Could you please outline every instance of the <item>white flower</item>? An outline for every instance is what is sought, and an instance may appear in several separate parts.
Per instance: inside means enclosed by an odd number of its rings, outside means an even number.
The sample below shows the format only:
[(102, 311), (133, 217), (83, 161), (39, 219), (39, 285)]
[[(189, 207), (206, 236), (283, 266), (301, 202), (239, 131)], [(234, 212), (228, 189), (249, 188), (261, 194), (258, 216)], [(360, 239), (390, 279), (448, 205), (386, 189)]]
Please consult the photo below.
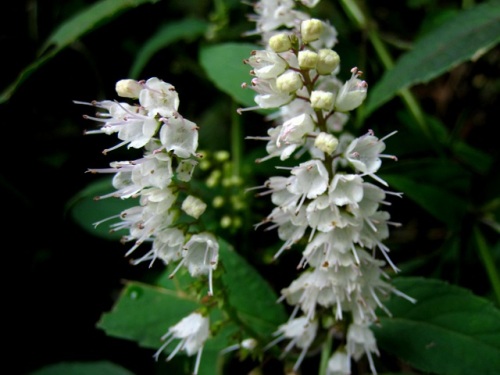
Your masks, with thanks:
[(284, 350), (282, 356), (283, 357), (291, 350), (294, 345), (302, 349), (301, 353), (293, 368), (294, 372), (299, 368), (301, 363), (305, 356), (316, 335), (318, 327), (318, 321), (310, 321), (305, 317), (301, 317), (290, 320), (286, 323), (279, 326), (277, 331), (273, 335), (279, 337), (264, 347), (264, 351), (287, 338), (291, 340)]
[(336, 173), (330, 185), (328, 194), (331, 202), (336, 205), (341, 206), (348, 204), (356, 205), (363, 197), (363, 180), (359, 175)]
[(172, 163), (170, 156), (166, 153), (162, 152), (157, 152), (159, 153), (147, 154), (144, 158), (134, 162), (134, 168), (132, 169), (131, 178), (135, 184), (145, 187), (155, 187), (161, 189), (166, 188), (171, 182), (173, 175), (172, 167), (171, 163)]
[(301, 3), (305, 6), (311, 8), (315, 7), (320, 1), (321, 0), (300, 0)]
[(167, 151), (173, 151), (174, 154), (182, 158), (187, 158), (194, 154), (198, 146), (198, 128), (196, 124), (180, 116), (174, 117), (164, 118), (161, 120), (165, 123), (160, 130), (160, 141)]
[(349, 224), (352, 224), (353, 220), (347, 220), (345, 214), (342, 214), (336, 205), (332, 205), (328, 196), (324, 194), (319, 196), (308, 204), (306, 211), (307, 213), (307, 219), (310, 227), (326, 233), (336, 227), (344, 227)]
[(315, 313), (316, 305), (325, 299), (331, 299), (332, 291), (331, 287), (332, 287), (329, 273), (320, 268), (317, 268), (312, 271), (307, 271), (303, 273), (286, 288), (281, 290), (282, 297), (280, 299), (286, 298), (287, 303), (290, 305), (299, 305), (304, 313), (305, 313), (308, 320), (313, 320)]
[(379, 356), (379, 353), (374, 335), (367, 325), (350, 324), (348, 329), (347, 338), (347, 348), (348, 356), (354, 358), (355, 360), (359, 360), (363, 354), (366, 354), (369, 362), (370, 368), (373, 374), (377, 374), (372, 356), (372, 352)]
[(360, 106), (366, 97), (368, 84), (358, 78), (362, 73), (356, 68), (351, 69), (352, 75), (351, 77), (342, 87), (336, 98), (335, 107), (336, 110), (342, 112), (347, 112), (352, 110)]
[(337, 350), (330, 358), (328, 362), (327, 372), (326, 375), (351, 375), (351, 360), (348, 354), (343, 351)]
[(281, 56), (274, 52), (270, 51), (261, 50), (257, 50), (252, 52), (252, 54), (249, 59), (245, 60), (245, 63), (249, 64), (253, 69), (252, 71), (255, 76), (263, 79), (276, 78), (283, 73), (284, 73), (287, 68), (287, 63)]
[(229, 346), (225, 348), (220, 351), (220, 354), (225, 354), (232, 351), (240, 349), (246, 349), (244, 350), (252, 351), (257, 345), (257, 340), (253, 338), (248, 338), (246, 339), (245, 339), (239, 343), (232, 345)]
[(338, 34), (334, 26), (329, 23), (331, 22), (327, 21), (323, 23), (323, 29), (318, 39), (309, 43), (311, 47), (312, 47), (318, 50), (322, 48), (326, 48), (331, 49), (338, 41), (337, 36)]
[(279, 147), (281, 147), (281, 142), (283, 142), (287, 145), (292, 143), (297, 144), (304, 144), (304, 137), (309, 133), (313, 132), (315, 125), (313, 121), (309, 115), (304, 113), (298, 116), (285, 121), (280, 129), (280, 132), (276, 144)]
[(219, 245), (215, 237), (211, 233), (206, 232), (198, 234), (194, 234), (184, 246), (183, 249), (183, 258), (169, 277), (172, 277), (182, 265), (186, 266), (191, 276), (195, 277), (201, 275), (208, 275), (209, 283), (208, 295), (213, 295), (212, 278), (212, 273), (216, 268), (218, 263), (219, 249)]
[(310, 160), (299, 165), (299, 166), (292, 169), (291, 174), (295, 176), (291, 181), (287, 188), (291, 193), (299, 195), (312, 199), (325, 192), (328, 187), (328, 173), (323, 163), (318, 160)]
[(177, 112), (179, 104), (179, 98), (174, 86), (155, 77), (149, 79), (143, 84), (143, 88), (139, 95), (139, 101), (142, 107), (146, 109), (151, 117), (158, 115), (165, 117), (174, 115)]
[(150, 261), (150, 268), (154, 262), (158, 257), (166, 265), (174, 261), (181, 259), (181, 253), (184, 242), (184, 235), (182, 231), (176, 228), (167, 228), (156, 233), (151, 250), (141, 258), (138, 259), (131, 262), (135, 265), (146, 261)]
[(196, 219), (197, 219), (202, 215), (205, 210), (207, 206), (203, 201), (198, 198), (191, 195), (188, 195), (184, 200), (181, 207), (184, 212), (190, 216)]
[(84, 118), (103, 123), (100, 130), (96, 130), (86, 131), (85, 134), (94, 134), (103, 133), (108, 135), (118, 133), (118, 138), (123, 141), (108, 149), (103, 150), (104, 154), (125, 145), (134, 148), (140, 148), (145, 146), (152, 138), (156, 133), (159, 127), (159, 122), (142, 108), (125, 103), (119, 103), (111, 101), (103, 101), (90, 103), (80, 102), (75, 103), (82, 104), (90, 105), (107, 110), (108, 113), (102, 112), (98, 113), (97, 117), (93, 117), (85, 115)]
[(276, 83), (276, 79), (271, 79), (263, 80), (265, 79), (254, 78), (252, 81), (252, 87), (258, 94), (254, 99), (257, 104), (260, 108), (277, 108), (283, 105), (289, 103), (293, 99), (293, 95), (289, 93), (278, 90)]
[(190, 356), (196, 353), (197, 355), (193, 375), (197, 375), (198, 371), (203, 347), (209, 336), (209, 319), (198, 313), (191, 313), (174, 326), (170, 327), (166, 334), (160, 339), (167, 340), (154, 355), (157, 361), (161, 352), (175, 339), (180, 339), (180, 341), (173, 351), (169, 355), (166, 360), (169, 361), (176, 355), (179, 350), (183, 350)]
[[(381, 158), (390, 158), (396, 161), (396, 158), (391, 155), (381, 154), (381, 152), (385, 150), (385, 144), (383, 141), (392, 135), (396, 133), (396, 132), (391, 133), (383, 138), (379, 139), (375, 137), (373, 132), (371, 131), (362, 136), (353, 140), (346, 149), (345, 156), (350, 164), (357, 170), (364, 174), (372, 175), (372, 178), (381, 166)], [(386, 185), (385, 181), (377, 180)]]
[(280, 26), (293, 27), (297, 19), (304, 19), (309, 17), (306, 14), (293, 9), (295, 5), (294, 0), (263, 0), (255, 3), (254, 8), (256, 14), (249, 17), (251, 20), (256, 22), (256, 30), (247, 34), (260, 33), (266, 33), (278, 29)]
[(342, 227), (332, 227), (331, 231), (317, 233), (314, 238), (306, 247), (303, 253), (303, 258), (299, 266), (305, 265), (306, 261), (314, 267), (335, 268), (337, 271), (339, 266), (346, 267), (359, 263), (358, 255), (354, 243), (358, 241), (359, 235), (355, 226), (350, 225)]

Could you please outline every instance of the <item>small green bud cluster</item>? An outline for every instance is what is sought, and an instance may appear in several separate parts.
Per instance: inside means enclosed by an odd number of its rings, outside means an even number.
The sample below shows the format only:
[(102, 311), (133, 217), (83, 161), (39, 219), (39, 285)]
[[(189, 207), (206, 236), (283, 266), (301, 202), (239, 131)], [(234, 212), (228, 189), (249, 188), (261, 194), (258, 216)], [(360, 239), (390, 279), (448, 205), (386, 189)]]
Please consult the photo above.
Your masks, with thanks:
[(202, 151), (203, 159), (200, 163), (200, 168), (206, 176), (205, 183), (209, 189), (207, 192), (210, 196), (209, 200), (216, 211), (220, 213), (225, 213), (220, 217), (219, 224), (220, 228), (233, 231), (237, 230), (243, 225), (242, 212), (247, 208), (246, 199), (243, 195), (244, 188), (242, 188), (243, 182), (241, 177), (234, 174), (233, 165), (228, 151), (224, 150), (214, 151), (215, 152)]

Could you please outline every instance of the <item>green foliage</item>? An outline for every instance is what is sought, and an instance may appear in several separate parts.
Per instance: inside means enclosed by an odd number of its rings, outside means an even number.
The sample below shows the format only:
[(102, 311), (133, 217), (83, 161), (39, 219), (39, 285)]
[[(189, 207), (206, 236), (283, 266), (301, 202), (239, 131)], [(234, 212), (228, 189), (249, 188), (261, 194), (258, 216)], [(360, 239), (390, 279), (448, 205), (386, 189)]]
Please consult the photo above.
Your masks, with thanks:
[(249, 83), (251, 78), (249, 74), (249, 66), (243, 63), (243, 60), (248, 58), (252, 50), (260, 48), (255, 45), (247, 43), (226, 43), (216, 45), (208, 46), (203, 47), (200, 51), (200, 62), (208, 76), (215, 86), (233, 98), (236, 102), (249, 107), (255, 106), (254, 98), (255, 92), (250, 89), (242, 89), (241, 83)]
[[(224, 327), (208, 340), (204, 350), (204, 365), (200, 374), (219, 374), (217, 368), (220, 357), (219, 352), (231, 344), (229, 337), (234, 336), (243, 339), (252, 337), (270, 340), (270, 334), (278, 324), (287, 320), (283, 305), (276, 303), (277, 297), (271, 287), (253, 267), (224, 241), (220, 240), (220, 256), (222, 265), (227, 271), (223, 275), (221, 288), (229, 295), (229, 305), (211, 311), (210, 317), (212, 324)], [(180, 271), (170, 280), (168, 270), (157, 279), (157, 286), (131, 281), (127, 282), (112, 311), (103, 314), (97, 326), (105, 331), (108, 335), (135, 341), (143, 347), (157, 349), (161, 346), (159, 332), (163, 333), (193, 311), (202, 309), (203, 305), (198, 302), (198, 295), (194, 293), (190, 284), (192, 280), (188, 274)], [(173, 344), (165, 349), (169, 352), (176, 346)], [(242, 327), (235, 325), (234, 320), (239, 321)], [(232, 323), (228, 318), (234, 319)]]
[(139, 79), (141, 71), (154, 56), (158, 52), (165, 48), (167, 48), (170, 44), (180, 40), (190, 40), (195, 39), (205, 33), (209, 24), (203, 20), (191, 18), (187, 18), (185, 19), (169, 23), (165, 25), (156, 32), (141, 48), (136, 54), (134, 63), (130, 69), (129, 77), (132, 78)]
[[(255, 159), (264, 155), (265, 142), (242, 142), (246, 136), (265, 136), (269, 123), (263, 120), (264, 110), (234, 119), (236, 106), (253, 107), (255, 91), (240, 86), (251, 81), (250, 67), (243, 62), (257, 46), (251, 37), (242, 37), (240, 32), (253, 28), (245, 16), (253, 9), (234, 0), (175, 2), (152, 0), (114, 0), (90, 1), (72, 0), (66, 9), (78, 9), (75, 13), (39, 1), (41, 11), (38, 27), (36, 11), (22, 20), (31, 27), (22, 40), (34, 50), (14, 66), (20, 74), (0, 95), (4, 132), (4, 167), (0, 173), (0, 186), (7, 200), (6, 231), (10, 239), (20, 240), (19, 250), (8, 245), (16, 266), (14, 310), (15, 337), (8, 341), (23, 358), (8, 358), (23, 372), (35, 375), (140, 374), (168, 328), (193, 311), (207, 309), (206, 282), (198, 283), (181, 270), (171, 279), (172, 266), (115, 264), (123, 258), (109, 251), (110, 244), (119, 240), (124, 233), (108, 231), (116, 219), (93, 225), (138, 203), (136, 199), (93, 198), (114, 191), (109, 178), (89, 182), (89, 175), (82, 172), (96, 152), (85, 139), (72, 100), (89, 100), (103, 96), (119, 77), (144, 78), (151, 76), (173, 81), (184, 92), (181, 99), (183, 114), (201, 126), (200, 147), (211, 150), (227, 143), (231, 158), (223, 175), (239, 177), (244, 182), (211, 189), (203, 178), (195, 186), (204, 197), (222, 196), (227, 201), (218, 211), (209, 204), (206, 227), (218, 232), (221, 248), (217, 292), (223, 293), (229, 304), (211, 309), (211, 318), (216, 327), (204, 351), (200, 375), (226, 374), (231, 363), (241, 374), (252, 359), (219, 356), (219, 351), (237, 339), (255, 336), (266, 344), (278, 325), (286, 321), (289, 313), (277, 301), (279, 290), (296, 276), (294, 247), (274, 264), (269, 259), (280, 245), (276, 232), (255, 231), (252, 225), (270, 213), (271, 206), (266, 198), (251, 198), (237, 209), (229, 197), (245, 198), (244, 188), (262, 184), (269, 175), (277, 174), (273, 164), (253, 164)], [(391, 255), (406, 277), (395, 278), (394, 287), (417, 300), (416, 305), (398, 297), (385, 302), (393, 317), (380, 316), (380, 325), (374, 328), (388, 374), (495, 375), (500, 373), (500, 274), (500, 210), (497, 136), (500, 52), (500, 3), (496, 1), (471, 2), (469, 7), (424, 0), (382, 4), (377, 2), (342, 0), (343, 11), (325, 0), (315, 9), (316, 17), (338, 21), (343, 28), (338, 49), (342, 59), (342, 71), (348, 71), (347, 62), (353, 61), (370, 76), (367, 101), (346, 127), (356, 135), (373, 128), (379, 136), (398, 130), (387, 142), (386, 153), (398, 156), (398, 161), (385, 161), (380, 176), (390, 185), (386, 190), (403, 192), (403, 199), (387, 198), (392, 219), (404, 224), (391, 230)], [(239, 231), (222, 230), (220, 223), (223, 214), (234, 214), (244, 222)], [(110, 362), (67, 362), (79, 357), (122, 357), (125, 368)], [(190, 362), (175, 358), (166, 371), (192, 369)], [(117, 341), (133, 345), (110, 352)], [(283, 372), (263, 366), (258, 369), (262, 374)], [(30, 337), (35, 343), (16, 343), (21, 337)], [(288, 273), (277, 267), (293, 263)], [(9, 69), (5, 74), (9, 82), (15, 77)], [(6, 31), (0, 43), (14, 36)], [(47, 342), (47, 334), (55, 335), (54, 343)], [(108, 163), (99, 158), (91, 163)], [(232, 135), (241, 135), (239, 144)]]
[(402, 55), (392, 69), (386, 71), (381, 79), (372, 88), (366, 104), (365, 112), (370, 113), (393, 97), (401, 90), (420, 83), (425, 83), (450, 70), (466, 60), (477, 59), (500, 41), (500, 3), (496, 1), (490, 1), (471, 8), (464, 10), (435, 30), (428, 32), (416, 42), (410, 51)]
[[(125, 210), (138, 204), (137, 199), (129, 199), (123, 200), (119, 198), (109, 198), (97, 200), (94, 198), (113, 192), (113, 187), (109, 178), (105, 178), (94, 182), (78, 193), (68, 203), (66, 208), (76, 222), (90, 234), (114, 241), (119, 240), (125, 233), (117, 231), (116, 232), (110, 231), (109, 226), (120, 221), (116, 215)], [(108, 217), (110, 219), (98, 225), (95, 225)]]
[(462, 375), (474, 373), (492, 375), (497, 374), (500, 367), (500, 311), (492, 306), (490, 301), (473, 295), (470, 291), (438, 280), (419, 278), (402, 278), (394, 279), (394, 287), (417, 300), (416, 305), (395, 297), (385, 304), (394, 317), (381, 317), (379, 327), (374, 329), (377, 339), (381, 347), (419, 370), (436, 374), (451, 374)]
[(102, 0), (95, 3), (57, 27), (41, 47), (36, 60), (22, 71), (14, 83), (4, 90), (0, 96), (0, 104), (8, 100), (18, 87), (21, 84), (35, 71), (39, 69), (42, 65), (52, 58), (63, 49), (69, 46), (83, 36), (115, 18), (125, 11), (136, 7), (145, 3), (154, 3), (160, 0)]
[(98, 362), (74, 362), (60, 363), (48, 366), (33, 372), (29, 375), (93, 375), (97, 374), (104, 375), (133, 375), (133, 373), (122, 367), (107, 361), (100, 361)]

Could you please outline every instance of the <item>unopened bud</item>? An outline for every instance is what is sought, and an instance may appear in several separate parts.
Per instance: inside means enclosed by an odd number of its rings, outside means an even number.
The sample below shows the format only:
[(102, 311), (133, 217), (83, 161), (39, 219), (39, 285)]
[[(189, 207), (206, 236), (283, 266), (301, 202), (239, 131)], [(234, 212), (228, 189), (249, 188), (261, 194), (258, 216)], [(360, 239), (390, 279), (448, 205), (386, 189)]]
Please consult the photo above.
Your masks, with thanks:
[(303, 87), (303, 82), (299, 73), (293, 71), (289, 71), (279, 76), (276, 80), (276, 86), (279, 91), (283, 93), (293, 93), (299, 89)]
[(189, 195), (184, 200), (181, 207), (184, 212), (190, 216), (196, 219), (197, 219), (202, 215), (205, 210), (207, 206), (204, 202), (200, 200), (200, 199), (193, 196)]
[(302, 21), (300, 31), (303, 43), (308, 43), (319, 39), (323, 31), (323, 21), (316, 19), (311, 19)]
[(273, 35), (269, 40), (269, 45), (272, 50), (277, 53), (289, 51), (292, 47), (292, 44), (289, 35), (288, 35), (284, 33), (280, 33), (280, 34)]
[(190, 181), (195, 167), (198, 163), (194, 160), (188, 159), (182, 159), (178, 165), (176, 169), (176, 177), (181, 181), (187, 182)]
[(323, 132), (319, 133), (315, 140), (314, 145), (315, 147), (329, 155), (333, 153), (337, 147), (339, 142), (337, 138), (331, 134)]
[(116, 82), (115, 89), (119, 97), (132, 98), (134, 99), (139, 97), (139, 94), (143, 87), (138, 81), (131, 79), (123, 79)]
[(312, 51), (305, 50), (303, 51), (299, 51), (298, 55), (298, 59), (299, 67), (302, 69), (315, 69), (318, 61), (318, 55), (317, 53)]
[(334, 51), (330, 49), (321, 49), (318, 53), (318, 61), (316, 67), (318, 74), (323, 75), (328, 75), (337, 69), (340, 63), (340, 58), (338, 54)]
[(317, 110), (322, 110), (329, 111), (333, 109), (335, 98), (333, 93), (325, 91), (320, 90), (312, 91), (310, 98), (312, 107)]

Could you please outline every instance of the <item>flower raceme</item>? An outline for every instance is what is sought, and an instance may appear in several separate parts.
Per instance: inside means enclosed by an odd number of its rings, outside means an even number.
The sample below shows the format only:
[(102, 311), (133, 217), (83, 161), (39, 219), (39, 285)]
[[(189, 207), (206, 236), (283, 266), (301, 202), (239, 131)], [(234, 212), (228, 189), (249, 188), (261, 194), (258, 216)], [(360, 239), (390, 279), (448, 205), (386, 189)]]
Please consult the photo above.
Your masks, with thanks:
[[(326, 371), (330, 374), (351, 374), (351, 360), (359, 361), (365, 354), (372, 372), (377, 373), (372, 354), (380, 355), (370, 325), (377, 321), (376, 310), (381, 309), (391, 315), (382, 302), (392, 293), (414, 302), (412, 298), (401, 293), (392, 286), (383, 268), (388, 264), (395, 273), (399, 271), (389, 256), (389, 248), (382, 243), (389, 237), (389, 226), (397, 226), (382, 207), (391, 205), (386, 199), (387, 195), (401, 196), (366, 180), (370, 178), (384, 186), (388, 184), (376, 175), (384, 158), (397, 159), (384, 153), (386, 139), (396, 132), (379, 139), (371, 130), (358, 138), (343, 130), (350, 112), (360, 106), (366, 97), (368, 84), (359, 78), (363, 73), (357, 68), (351, 68), (351, 78), (343, 84), (337, 77), (340, 67), (340, 56), (332, 49), (336, 42), (336, 30), (330, 25), (293, 9), (293, 2), (263, 1), (255, 3), (256, 33), (261, 35), (266, 49), (252, 52), (251, 57), (243, 62), (251, 66), (252, 84), (241, 86), (255, 90), (256, 107), (238, 109), (238, 113), (259, 108), (276, 108), (276, 113), (267, 116), (275, 122), (266, 135), (248, 138), (267, 141), (266, 155), (256, 161), (261, 162), (276, 158), (281, 160), (308, 155), (309, 159), (294, 167), (276, 167), (290, 174), (270, 177), (263, 185), (248, 190), (259, 189), (258, 196), (268, 195), (275, 206), (272, 211), (256, 228), (264, 225), (266, 230), (276, 229), (283, 244), (275, 254), (274, 259), (293, 247), (302, 247), (302, 257), (297, 266), (300, 275), (287, 287), (282, 289), (280, 300), (294, 307), (289, 322), (279, 327), (275, 333), (278, 338), (268, 344), (265, 350), (285, 339), (290, 340), (283, 352), (285, 356), (295, 345), (300, 351), (294, 366), (296, 371), (310, 348), (321, 345), (318, 331), (334, 329), (341, 340), (330, 359)], [(319, 1), (301, 1), (312, 8)]]
[[(196, 151), (198, 147), (198, 126), (178, 113), (179, 98), (174, 86), (155, 77), (144, 81), (126, 79), (118, 81), (115, 86), (118, 96), (139, 102), (134, 104), (109, 100), (77, 103), (91, 106), (97, 109), (96, 116), (83, 116), (100, 124), (99, 129), (87, 131), (86, 134), (115, 134), (122, 141), (102, 153), (106, 153), (123, 146), (143, 150), (143, 156), (136, 160), (111, 162), (109, 168), (89, 169), (91, 173), (114, 173), (112, 183), (115, 191), (96, 198), (101, 199), (114, 197), (122, 199), (137, 198), (139, 204), (129, 208), (117, 215), (101, 221), (97, 225), (110, 219), (121, 219), (110, 226), (112, 231), (127, 231), (121, 241), (134, 243), (125, 254), (129, 256), (145, 243), (150, 244), (150, 250), (132, 261), (132, 265), (148, 261), (150, 268), (157, 259), (166, 265), (176, 262), (177, 266), (171, 274), (171, 278), (181, 267), (185, 267), (192, 277), (206, 276), (208, 280), (208, 294), (213, 295), (212, 274), (217, 267), (219, 247), (216, 237), (209, 232), (193, 233), (189, 224), (178, 225), (178, 219), (184, 214), (190, 217), (191, 223), (197, 223), (207, 207), (203, 201), (189, 192), (189, 183), (200, 158)], [(178, 351), (183, 350), (189, 355), (197, 354), (194, 374), (198, 372), (203, 346), (209, 335), (209, 320), (198, 313), (192, 313), (170, 328), (163, 339), (168, 339), (155, 355), (155, 359), (174, 338), (182, 340), (166, 359), (170, 360)]]

